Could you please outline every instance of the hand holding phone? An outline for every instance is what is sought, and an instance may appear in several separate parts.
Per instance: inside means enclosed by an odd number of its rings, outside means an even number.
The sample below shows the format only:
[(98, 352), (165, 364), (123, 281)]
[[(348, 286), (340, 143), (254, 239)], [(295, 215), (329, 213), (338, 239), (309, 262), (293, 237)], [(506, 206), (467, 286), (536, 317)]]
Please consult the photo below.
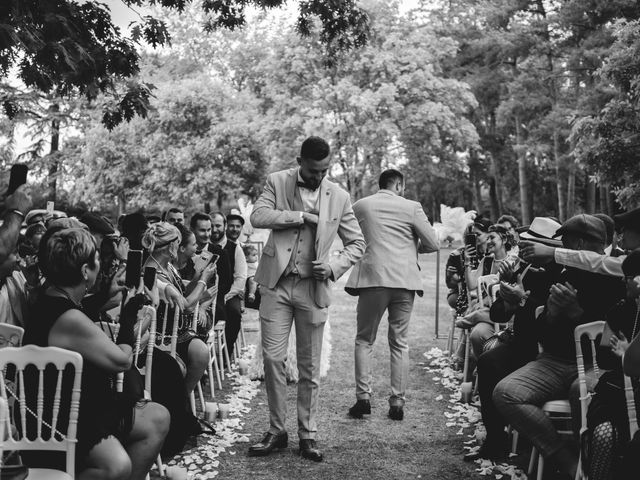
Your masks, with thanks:
[(127, 258), (127, 264), (125, 278), (125, 284), (127, 288), (135, 288), (137, 289), (140, 285), (140, 281), (142, 265), (142, 250), (129, 250)]

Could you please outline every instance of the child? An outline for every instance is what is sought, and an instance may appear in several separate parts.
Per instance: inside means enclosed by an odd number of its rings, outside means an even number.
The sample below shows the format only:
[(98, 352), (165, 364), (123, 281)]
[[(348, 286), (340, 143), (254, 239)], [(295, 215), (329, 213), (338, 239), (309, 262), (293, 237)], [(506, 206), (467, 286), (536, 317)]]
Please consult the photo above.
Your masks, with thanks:
[(257, 284), (254, 279), (258, 263), (258, 249), (253, 245), (248, 244), (242, 247), (246, 258), (247, 268), (246, 295), (246, 306), (249, 308), (258, 308), (259, 300), (256, 302)]

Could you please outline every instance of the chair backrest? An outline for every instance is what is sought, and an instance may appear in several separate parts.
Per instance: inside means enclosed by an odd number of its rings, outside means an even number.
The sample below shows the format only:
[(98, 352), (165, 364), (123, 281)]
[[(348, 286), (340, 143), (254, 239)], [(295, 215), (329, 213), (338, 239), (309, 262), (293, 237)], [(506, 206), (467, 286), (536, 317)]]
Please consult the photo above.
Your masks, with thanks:
[(486, 294), (486, 298), (489, 306), (492, 304), (494, 299), (489, 288), (493, 285), (499, 283), (499, 278), (497, 274), (489, 274), (487, 275), (483, 275), (478, 277), (477, 286), (477, 294), (478, 302), (482, 303), (484, 295)]
[(0, 323), (0, 348), (11, 347), (18, 347), (22, 345), (22, 341), (24, 334), (24, 329), (21, 327), (9, 324), (4, 323)]
[[(9, 347), (0, 350), (0, 397), (6, 400), (9, 395), (13, 396), (18, 404), (20, 415), (20, 422), (16, 438), (7, 438), (4, 442), (4, 447), (11, 450), (49, 450), (66, 452), (66, 472), (74, 478), (75, 449), (81, 388), (81, 381), (83, 361), (79, 353), (55, 347), (41, 347), (29, 345), (18, 348)], [(68, 404), (63, 404), (66, 398), (62, 391), (65, 371), (70, 364), (73, 368), (70, 400)], [(16, 374), (15, 392), (5, 381), (3, 371), (9, 365), (15, 366)], [(45, 402), (45, 380), (55, 380), (55, 390), (52, 401)], [(30, 367), (30, 373), (36, 373), (32, 368), (37, 369), (37, 375), (28, 376), (36, 384), (25, 385), (25, 370)], [(68, 411), (68, 425), (65, 432), (59, 432), (61, 415), (65, 416)], [(29, 428), (27, 418), (35, 420), (36, 433)], [(8, 416), (3, 423), (5, 430), (10, 431), (11, 425)], [(43, 424), (50, 432), (49, 438), (43, 438)], [(46, 368), (52, 364), (57, 375), (54, 379), (54, 372)], [(28, 398), (32, 393), (36, 395), (36, 399)], [(35, 411), (27, 406), (35, 404)], [(70, 379), (64, 379), (65, 388)]]
[(9, 419), (9, 411), (8, 402), (4, 398), (0, 397), (0, 466), (4, 465), (3, 464), (3, 460), (5, 431), (5, 427)]
[[(167, 328), (169, 312), (169, 307), (166, 302), (164, 305), (164, 320), (162, 323), (162, 329), (157, 332), (155, 346), (163, 350), (168, 351), (172, 357), (176, 358), (178, 332), (178, 328), (180, 319), (180, 309), (176, 307), (174, 311), (172, 329), (168, 333)], [(164, 340), (167, 336), (170, 332), (170, 343), (169, 346), (164, 344)]]
[(597, 321), (577, 326), (574, 331), (574, 338), (576, 350), (576, 360), (578, 371), (581, 411), (581, 431), (586, 430), (587, 424), (587, 410), (590, 400), (590, 396), (587, 389), (586, 374), (583, 351), (582, 350), (582, 337), (587, 336), (590, 341), (594, 373), (599, 378), (599, 368), (597, 363), (596, 350), (596, 342), (598, 335), (602, 334), (605, 326), (605, 321)]
[(634, 435), (638, 430), (637, 415), (635, 401), (635, 397), (632, 383), (631, 379), (628, 375), (624, 375), (625, 395), (629, 423), (630, 437), (632, 439)]

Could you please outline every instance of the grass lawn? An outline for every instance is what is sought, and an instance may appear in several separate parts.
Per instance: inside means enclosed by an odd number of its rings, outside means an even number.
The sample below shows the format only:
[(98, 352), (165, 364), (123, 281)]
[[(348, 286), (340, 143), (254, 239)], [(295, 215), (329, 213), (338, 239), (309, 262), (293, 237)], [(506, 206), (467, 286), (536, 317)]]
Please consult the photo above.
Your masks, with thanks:
[[(389, 387), (389, 356), (386, 338), (387, 324), (383, 318), (375, 350), (374, 379), (371, 415), (362, 420), (352, 420), (345, 414), (355, 400), (353, 361), (356, 298), (346, 294), (343, 289), (348, 275), (343, 276), (335, 285), (334, 300), (330, 313), (332, 327), (333, 349), (329, 374), (321, 383), (319, 399), (318, 442), (325, 455), (325, 461), (317, 464), (300, 458), (297, 454), (296, 386), (289, 386), (287, 428), (290, 440), (289, 448), (265, 458), (247, 457), (247, 444), (237, 445), (235, 456), (225, 452), (220, 457), (219, 478), (239, 480), (260, 478), (265, 479), (396, 479), (415, 478), (451, 480), (478, 478), (473, 466), (462, 462), (464, 437), (456, 436), (454, 430), (446, 427), (443, 414), (446, 404), (434, 399), (445, 391), (433, 382), (422, 368), (425, 359), (422, 354), (434, 345), (445, 349), (446, 340), (435, 340), (435, 292), (436, 254), (421, 255), (420, 263), (424, 280), (425, 296), (416, 299), (411, 326), (410, 347), (411, 367), (404, 421), (398, 422), (387, 419)], [(268, 415), (266, 393), (262, 387), (259, 395), (253, 399), (251, 412), (244, 417), (245, 429), (253, 443), (268, 429)], [(440, 332), (447, 333), (450, 316), (446, 301), (446, 288), (440, 290)], [(443, 285), (444, 266), (449, 250), (442, 250), (441, 281)], [(248, 333), (248, 342), (255, 341), (255, 334)]]

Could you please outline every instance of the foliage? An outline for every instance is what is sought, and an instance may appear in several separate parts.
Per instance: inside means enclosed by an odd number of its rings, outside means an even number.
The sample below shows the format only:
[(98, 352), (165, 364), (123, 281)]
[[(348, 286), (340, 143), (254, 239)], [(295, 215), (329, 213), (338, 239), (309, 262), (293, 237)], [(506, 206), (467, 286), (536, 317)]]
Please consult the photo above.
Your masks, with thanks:
[[(129, 121), (136, 115), (145, 116), (149, 108), (151, 85), (137, 80), (122, 81), (133, 78), (140, 72), (139, 57), (135, 44), (146, 43), (155, 48), (170, 43), (170, 36), (164, 20), (148, 15), (133, 23), (130, 38), (126, 37), (113, 22), (108, 7), (97, 1), (78, 2), (71, 0), (48, 1), (36, 0), (4, 0), (0, 5), (0, 77), (6, 77), (15, 69), (26, 87), (55, 96), (68, 97), (80, 95), (92, 100), (102, 93), (104, 102), (102, 122), (110, 130), (124, 120)], [(330, 54), (363, 45), (366, 40), (368, 25), (366, 14), (358, 8), (354, 0), (327, 2), (320, 0), (305, 0), (300, 2), (298, 32), (308, 36), (313, 30), (312, 18), (318, 18), (321, 26), (320, 38)], [(210, 30), (221, 27), (232, 29), (245, 25), (245, 9), (249, 6), (264, 8), (280, 7), (285, 0), (203, 0), (201, 7), (208, 17), (205, 27)], [(121, 0), (128, 7), (142, 7), (159, 4), (175, 15), (183, 11), (189, 0)], [(11, 119), (26, 106), (4, 88), (0, 96), (6, 115)]]

